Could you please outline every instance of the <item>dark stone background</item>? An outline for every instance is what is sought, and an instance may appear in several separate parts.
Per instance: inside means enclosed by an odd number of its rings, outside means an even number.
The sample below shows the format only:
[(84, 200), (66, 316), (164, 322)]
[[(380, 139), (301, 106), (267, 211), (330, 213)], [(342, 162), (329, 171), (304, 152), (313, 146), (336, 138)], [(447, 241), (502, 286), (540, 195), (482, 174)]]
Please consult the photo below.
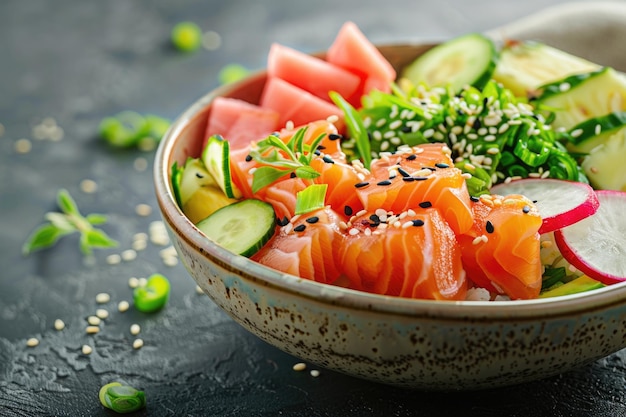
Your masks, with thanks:
[[(355, 379), (322, 369), (319, 377), (291, 370), (298, 359), (275, 349), (243, 330), (204, 296), (195, 293), (195, 285), (182, 266), (166, 267), (159, 258), (161, 247), (150, 244), (134, 261), (109, 266), (105, 256), (130, 248), (133, 234), (147, 231), (151, 221), (158, 220), (151, 173), (153, 152), (112, 150), (96, 137), (100, 119), (126, 109), (173, 119), (192, 102), (218, 84), (217, 74), (225, 64), (238, 63), (254, 69), (262, 67), (271, 42), (278, 42), (309, 52), (327, 48), (343, 21), (354, 20), (373, 42), (439, 40), (471, 31), (485, 31), (561, 1), (440, 0), (334, 1), (299, 2), (288, 0), (262, 2), (179, 0), (175, 1), (121, 0), (2, 0), (0, 8), (0, 164), (0, 416), (112, 416), (98, 403), (97, 393), (102, 384), (119, 379), (146, 391), (148, 407), (136, 415), (165, 416), (279, 416), (626, 416), (625, 351), (558, 377), (519, 386), (472, 393), (427, 393), (408, 391)], [(58, 188), (68, 188), (84, 213), (107, 213), (111, 219), (103, 228), (121, 243), (118, 249), (97, 251), (95, 265), (84, 265), (75, 236), (64, 238), (56, 247), (23, 258), (19, 250), (27, 235), (43, 221), (44, 212), (57, 209), (54, 200)], [(132, 299), (129, 277), (144, 277), (156, 272), (165, 273), (173, 284), (169, 307), (155, 315), (116, 311), (117, 301)], [(218, 50), (185, 54), (174, 51), (168, 44), (170, 27), (186, 19), (221, 34), (222, 44)], [(85, 318), (96, 311), (95, 294), (108, 291), (113, 299), (105, 306), (111, 313), (98, 335), (85, 335)], [(32, 128), (51, 116), (65, 132), (62, 141), (34, 140)], [(145, 347), (133, 351), (129, 324), (140, 323)], [(13, 146), (20, 137), (32, 140), (32, 151), (18, 155)], [(82, 179), (94, 179), (99, 186), (96, 194), (83, 193), (79, 186)], [(142, 202), (154, 207), (149, 217), (138, 217), (134, 207)], [(140, 156), (150, 161), (145, 171), (137, 171), (132, 164)], [(67, 328), (58, 333), (52, 327), (56, 317), (65, 321)], [(41, 339), (38, 347), (26, 348), (26, 340), (32, 336)], [(79, 352), (85, 342), (96, 348), (88, 357)]]

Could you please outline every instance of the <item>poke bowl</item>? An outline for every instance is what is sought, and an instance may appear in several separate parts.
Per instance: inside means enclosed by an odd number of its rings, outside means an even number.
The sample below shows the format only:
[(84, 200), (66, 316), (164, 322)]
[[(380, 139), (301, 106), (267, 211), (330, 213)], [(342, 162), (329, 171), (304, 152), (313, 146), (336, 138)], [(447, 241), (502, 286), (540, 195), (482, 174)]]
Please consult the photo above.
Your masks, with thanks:
[[(602, 358), (626, 347), (626, 284), (616, 283), (588, 291), (553, 297), (516, 300), (501, 298), (482, 300), (445, 300), (419, 299), (372, 293), (304, 278), (272, 268), (229, 250), (208, 237), (184, 212), (179, 203), (173, 183), (174, 166), (184, 165), (188, 159), (201, 157), (209, 118), (216, 98), (227, 97), (258, 105), (268, 80), (267, 71), (262, 71), (210, 92), (191, 105), (173, 124), (162, 140), (156, 155), (154, 173), (157, 199), (162, 216), (182, 263), (198, 285), (215, 303), (244, 328), (268, 343), (305, 361), (356, 377), (401, 387), (426, 390), (475, 390), (522, 383), (555, 375)], [(377, 46), (380, 52), (398, 72), (435, 45), (399, 44)]]

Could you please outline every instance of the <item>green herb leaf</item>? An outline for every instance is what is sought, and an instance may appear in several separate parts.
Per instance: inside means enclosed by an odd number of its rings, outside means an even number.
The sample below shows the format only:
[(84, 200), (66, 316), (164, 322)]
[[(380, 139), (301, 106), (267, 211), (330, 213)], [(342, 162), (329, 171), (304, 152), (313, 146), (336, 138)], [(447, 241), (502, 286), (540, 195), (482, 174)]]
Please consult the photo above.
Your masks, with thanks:
[(92, 229), (85, 232), (86, 240), (90, 247), (94, 247), (105, 248), (115, 246), (117, 245), (117, 242), (109, 237), (105, 232), (99, 229)]
[(80, 214), (77, 206), (74, 200), (70, 195), (66, 189), (60, 189), (57, 195), (57, 203), (61, 211), (69, 215), (73, 214), (78, 215)]
[(102, 214), (92, 213), (94, 214), (90, 214), (85, 217), (88, 222), (92, 225), (101, 225), (107, 222), (107, 216)]
[(22, 252), (26, 255), (37, 250), (45, 248), (54, 245), (60, 238), (69, 233), (59, 228), (53, 224), (49, 223), (50, 224), (45, 224), (37, 228), (26, 241), (22, 248)]
[(257, 192), (261, 189), (273, 183), (279, 179), (291, 173), (291, 171), (277, 168), (269, 166), (263, 166), (256, 169), (253, 175), (252, 190), (253, 194)]
[(295, 169), (295, 173), (297, 177), (305, 179), (312, 179), (316, 178), (320, 176), (320, 173), (316, 171), (316, 170), (309, 166), (302, 166)]
[(364, 164), (365, 168), (369, 168), (372, 159), (370, 142), (367, 130), (357, 110), (351, 105), (338, 93), (332, 90), (329, 95), (333, 102), (343, 111), (345, 120), (351, 137), (354, 138), (358, 152)]
[(303, 214), (318, 209), (323, 208), (325, 204), (325, 200), (328, 184), (315, 184), (309, 186), (305, 189), (297, 193), (296, 202), (295, 214)]

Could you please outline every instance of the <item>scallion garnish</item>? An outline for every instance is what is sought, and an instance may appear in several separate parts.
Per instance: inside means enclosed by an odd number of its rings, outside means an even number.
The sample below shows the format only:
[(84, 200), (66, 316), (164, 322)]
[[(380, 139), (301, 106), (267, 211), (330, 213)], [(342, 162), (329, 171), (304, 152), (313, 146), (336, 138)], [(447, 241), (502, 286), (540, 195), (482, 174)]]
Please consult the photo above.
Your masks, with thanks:
[(370, 141), (368, 132), (358, 111), (338, 93), (332, 90), (329, 94), (332, 101), (343, 111), (346, 124), (351, 137), (355, 142), (357, 150), (365, 168), (369, 168), (372, 158)]
[(328, 184), (314, 184), (297, 193), (295, 213), (297, 215), (306, 213), (318, 209), (323, 208), (325, 203), (325, 198)]
[(134, 304), (138, 311), (149, 313), (158, 311), (164, 307), (169, 297), (170, 289), (170, 284), (168, 279), (164, 276), (160, 274), (154, 274), (149, 277), (145, 285), (135, 288), (133, 295)]
[(100, 401), (103, 406), (118, 413), (129, 413), (137, 411), (145, 407), (146, 403), (145, 393), (130, 386), (124, 385), (118, 382), (112, 382), (101, 387), (99, 394)]

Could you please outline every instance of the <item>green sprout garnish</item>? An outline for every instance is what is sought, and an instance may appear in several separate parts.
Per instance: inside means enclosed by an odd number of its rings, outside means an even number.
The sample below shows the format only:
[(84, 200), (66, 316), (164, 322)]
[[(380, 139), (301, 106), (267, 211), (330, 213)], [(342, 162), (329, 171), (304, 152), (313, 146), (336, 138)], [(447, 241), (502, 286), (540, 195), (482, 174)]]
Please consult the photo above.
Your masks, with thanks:
[(169, 120), (153, 115), (142, 115), (136, 112), (130, 111), (123, 111), (114, 116), (104, 118), (99, 125), (100, 137), (113, 147), (122, 148), (127, 148), (136, 147), (149, 150), (154, 148), (166, 132), (170, 125)]
[(48, 222), (38, 227), (29, 237), (23, 246), (22, 251), (25, 256), (35, 251), (53, 246), (62, 237), (74, 233), (80, 233), (80, 237), (79, 246), (82, 253), (86, 255), (92, 254), (92, 248), (108, 248), (117, 246), (117, 242), (109, 237), (104, 231), (93, 226), (104, 224), (108, 218), (104, 215), (100, 214), (90, 214), (84, 217), (80, 212), (76, 203), (70, 195), (68, 191), (60, 189), (57, 195), (57, 202), (60, 212), (49, 212), (45, 214), (45, 218)]
[(144, 408), (146, 404), (145, 393), (130, 386), (124, 385), (118, 382), (112, 382), (101, 387), (99, 394), (100, 401), (103, 406), (116, 412), (121, 414), (134, 412)]
[[(297, 130), (287, 143), (283, 142), (277, 135), (271, 135), (261, 141), (250, 151), (250, 157), (261, 164), (254, 172), (253, 176), (252, 189), (254, 193), (280, 179), (288, 175), (306, 180), (312, 180), (320, 176), (320, 173), (310, 166), (311, 162), (316, 155), (316, 150), (326, 134), (321, 134), (309, 144), (304, 141), (307, 126)], [(307, 193), (298, 192), (296, 206), (301, 213), (313, 210), (319, 206), (323, 206), (326, 188), (315, 188)], [(309, 185), (307, 189), (313, 186)]]
[(171, 34), (171, 42), (176, 49), (183, 52), (191, 52), (196, 50), (202, 45), (202, 31), (194, 22), (180, 22), (173, 27)]
[(328, 184), (314, 184), (297, 193), (295, 213), (296, 215), (303, 214), (324, 207), (326, 191), (327, 191)]
[(134, 305), (139, 311), (147, 313), (155, 312), (163, 308), (167, 302), (170, 291), (170, 284), (168, 279), (164, 276), (160, 274), (154, 274), (149, 277), (145, 285), (135, 288), (133, 296)]

